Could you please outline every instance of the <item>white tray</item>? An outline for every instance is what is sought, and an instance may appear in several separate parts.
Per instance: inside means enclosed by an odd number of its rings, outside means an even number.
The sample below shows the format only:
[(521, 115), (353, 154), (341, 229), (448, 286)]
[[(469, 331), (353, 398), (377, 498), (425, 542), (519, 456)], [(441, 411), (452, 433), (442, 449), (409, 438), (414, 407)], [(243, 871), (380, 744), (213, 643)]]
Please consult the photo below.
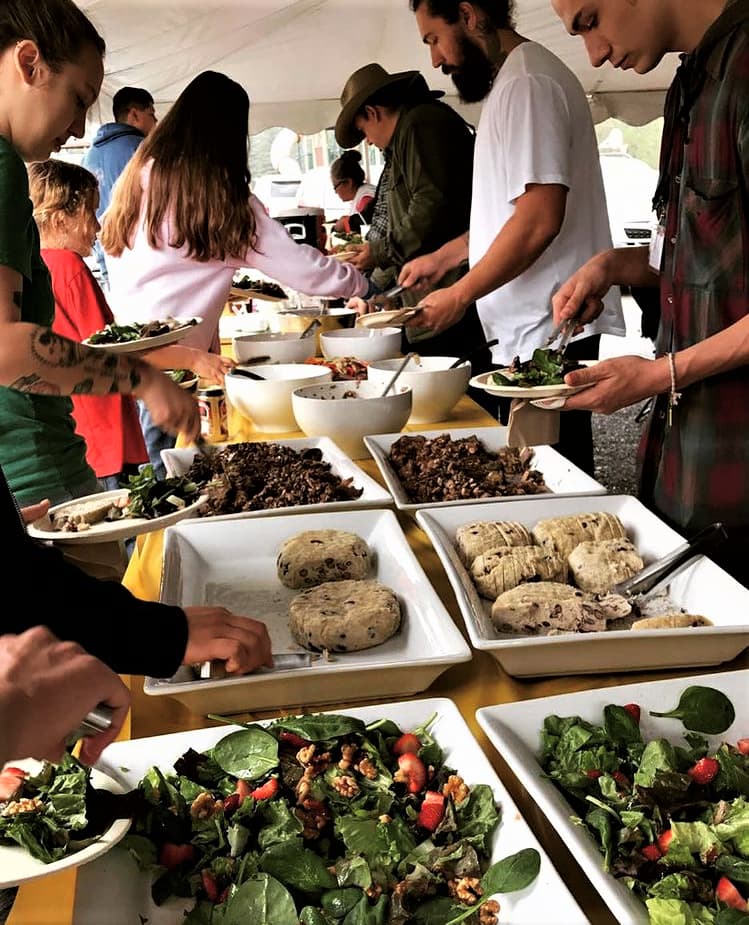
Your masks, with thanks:
[(717, 664), (734, 658), (749, 645), (749, 591), (704, 556), (676, 576), (669, 586), (669, 597), (681, 608), (706, 617), (715, 625), (696, 628), (660, 629), (633, 632), (629, 630), (541, 637), (497, 633), (490, 620), (491, 603), (479, 595), (469, 573), (458, 557), (453, 541), (457, 527), (469, 522), (513, 520), (532, 527), (543, 518), (598, 511), (617, 513), (647, 566), (684, 542), (683, 538), (630, 495), (581, 498), (536, 497), (511, 504), (499, 503), (419, 511), (416, 519), (433, 544), (453, 586), (473, 647), (488, 651), (511, 676), (531, 676), (634, 671)]
[[(252, 518), (311, 512), (390, 507), (394, 503), (390, 493), (369, 476), (328, 437), (309, 437), (277, 440), (270, 441), (291, 448), (298, 452), (310, 448), (319, 448), (323, 455), (323, 461), (330, 463), (332, 472), (342, 479), (353, 478), (353, 484), (363, 489), (362, 495), (357, 499), (343, 501), (285, 507), (212, 516), (208, 519), (214, 521)], [(180, 476), (186, 473), (198, 452), (194, 447), (161, 450), (161, 455), (168, 475)], [(228, 444), (218, 444), (216, 448), (222, 448)]]
[(398, 593), (403, 612), (402, 628), (396, 635), (382, 645), (357, 652), (335, 654), (330, 662), (319, 656), (308, 668), (264, 671), (242, 677), (177, 683), (147, 678), (143, 687), (147, 694), (174, 696), (196, 712), (233, 712), (414, 694), (425, 689), (450, 665), (470, 660), (471, 652), (416, 559), (393, 512), (381, 510), (316, 514), (296, 514), (250, 522), (243, 520), (220, 523), (211, 520), (187, 522), (165, 533), (161, 601), (179, 605), (219, 604), (265, 621), (270, 632), (274, 652), (302, 652), (289, 633), (287, 617), (289, 601), (298, 593), (283, 586), (277, 576), (276, 563), (277, 550), (284, 540), (306, 530), (337, 529), (353, 532), (366, 540), (375, 555), (371, 575)]
[[(470, 785), (481, 783), (490, 785), (501, 808), (502, 820), (494, 835), (491, 859), (495, 861), (525, 848), (534, 848), (541, 853), (541, 868), (537, 879), (527, 890), (500, 896), (502, 925), (536, 925), (548, 921), (549, 908), (553, 908), (553, 925), (583, 925), (588, 921), (559, 876), (477, 743), (453, 702), (445, 697), (354, 708), (336, 711), (358, 717), (368, 723), (380, 718), (389, 718), (406, 730), (416, 728), (436, 712), (437, 718), (430, 730), (443, 748), (446, 760)], [(129, 854), (123, 850), (112, 852), (99, 862), (80, 871), (76, 884), (75, 925), (124, 925), (147, 920), (150, 925), (180, 925), (188, 901), (176, 899), (158, 909), (151, 903), (148, 876), (140, 872)], [(121, 779), (130, 787), (134, 787), (152, 764), (167, 768), (189, 748), (204, 750), (237, 727), (213, 727), (200, 730), (112, 744), (103, 754), (100, 766)]]
[(640, 725), (645, 740), (662, 737), (681, 744), (681, 725), (677, 720), (649, 717), (647, 710), (666, 711), (675, 706), (682, 691), (692, 684), (718, 688), (730, 698), (736, 710), (736, 719), (732, 727), (720, 736), (708, 737), (713, 744), (723, 741), (734, 741), (746, 735), (749, 728), (749, 711), (747, 697), (749, 686), (749, 670), (737, 671), (606, 688), (481, 708), (476, 713), (477, 718), (492, 743), (548, 819), (618, 920), (624, 925), (646, 925), (648, 918), (646, 907), (620, 882), (603, 870), (602, 857), (594, 841), (585, 829), (571, 822), (572, 807), (552, 782), (544, 777), (537, 757), (544, 718), (552, 713), (561, 716), (576, 715), (585, 720), (601, 723), (603, 707), (608, 704), (638, 703), (642, 710)]
[[(387, 457), (393, 444), (402, 436), (421, 436), (432, 439), (446, 433), (454, 440), (476, 435), (490, 452), (496, 452), (506, 446), (507, 427), (496, 426), (458, 429), (448, 429), (364, 436), (364, 441), (380, 470), (398, 509), (413, 512), (425, 508), (439, 508), (470, 504), (484, 504), (495, 499), (489, 498), (465, 499), (445, 502), (415, 503), (410, 502), (397, 475), (388, 462)], [(602, 495), (607, 491), (604, 487), (549, 446), (533, 446), (535, 454), (533, 466), (541, 472), (553, 496)], [(496, 499), (513, 503), (527, 499), (527, 495), (514, 496), (501, 496)]]

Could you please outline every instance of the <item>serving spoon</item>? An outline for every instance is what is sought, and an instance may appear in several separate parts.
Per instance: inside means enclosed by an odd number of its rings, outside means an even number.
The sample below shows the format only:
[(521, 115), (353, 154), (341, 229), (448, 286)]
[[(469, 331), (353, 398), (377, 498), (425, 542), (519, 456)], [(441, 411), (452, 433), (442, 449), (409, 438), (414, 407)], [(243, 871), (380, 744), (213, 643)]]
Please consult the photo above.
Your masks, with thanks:
[(410, 352), (405, 355), (402, 362), (391, 379), (387, 384), (380, 397), (385, 397), (391, 389), (409, 362), (414, 356), (414, 352)]
[(248, 369), (238, 367), (234, 367), (229, 371), (229, 375), (249, 378), (255, 380), (260, 380), (265, 381), (266, 377), (263, 376)]

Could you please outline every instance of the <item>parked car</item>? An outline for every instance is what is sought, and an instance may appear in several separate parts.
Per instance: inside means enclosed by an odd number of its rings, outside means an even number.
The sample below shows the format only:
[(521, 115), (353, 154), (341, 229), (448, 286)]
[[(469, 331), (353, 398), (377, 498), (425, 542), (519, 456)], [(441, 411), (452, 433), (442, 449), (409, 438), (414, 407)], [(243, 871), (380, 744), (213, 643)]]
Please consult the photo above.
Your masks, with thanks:
[(643, 161), (623, 152), (600, 151), (600, 161), (605, 190), (613, 243), (615, 247), (645, 245), (649, 243), (656, 218), (652, 208), (652, 199), (658, 182), (658, 172)]
[(253, 192), (265, 206), (270, 216), (275, 217), (280, 213), (296, 207), (297, 203), (297, 193), (302, 182), (302, 176), (293, 177), (276, 174), (270, 174), (256, 178), (253, 182)]

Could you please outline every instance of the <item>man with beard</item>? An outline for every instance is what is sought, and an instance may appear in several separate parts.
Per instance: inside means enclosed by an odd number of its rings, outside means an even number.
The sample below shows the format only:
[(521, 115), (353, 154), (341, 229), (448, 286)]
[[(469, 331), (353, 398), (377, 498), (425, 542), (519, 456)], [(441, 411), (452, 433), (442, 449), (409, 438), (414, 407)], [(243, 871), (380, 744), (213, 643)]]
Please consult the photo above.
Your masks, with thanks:
[[(612, 244), (594, 130), (585, 93), (573, 73), (546, 49), (515, 32), (512, 0), (410, 0), (424, 44), (429, 47), (433, 66), (450, 75), (464, 102), (485, 100), (475, 146), (470, 232), (432, 252), (405, 265), (398, 281), (407, 285), (432, 284), (468, 256), (471, 270), (451, 287), (438, 289), (423, 298), (418, 323), (440, 330), (454, 323), (474, 300), (487, 338), (500, 340), (492, 352), (495, 364), (508, 365), (517, 354), (524, 361), (547, 340), (553, 329), (551, 298), (573, 268)], [(558, 450), (587, 472), (593, 474), (593, 449), (590, 413), (579, 412), (562, 415)], [(624, 334), (620, 298), (616, 291), (607, 296), (605, 311), (581, 340), (571, 343), (566, 355), (579, 359), (596, 359), (600, 333)], [(510, 401), (500, 400), (500, 417), (506, 423)]]

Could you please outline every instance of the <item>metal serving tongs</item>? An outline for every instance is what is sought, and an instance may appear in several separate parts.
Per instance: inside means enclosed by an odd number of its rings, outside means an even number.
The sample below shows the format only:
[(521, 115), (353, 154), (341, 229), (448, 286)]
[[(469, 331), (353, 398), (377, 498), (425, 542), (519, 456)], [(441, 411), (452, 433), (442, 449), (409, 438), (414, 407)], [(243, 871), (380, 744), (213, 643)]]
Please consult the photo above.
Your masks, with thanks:
[(557, 342), (555, 350), (560, 356), (563, 355), (579, 321), (579, 312), (570, 318), (564, 320), (554, 328), (549, 338), (545, 341), (544, 346), (546, 348)]
[(631, 578), (617, 584), (610, 589), (610, 593), (620, 595), (629, 600), (635, 597), (657, 592), (696, 558), (713, 550), (727, 539), (727, 533), (722, 523), (715, 523), (700, 531), (689, 541), (641, 571)]

